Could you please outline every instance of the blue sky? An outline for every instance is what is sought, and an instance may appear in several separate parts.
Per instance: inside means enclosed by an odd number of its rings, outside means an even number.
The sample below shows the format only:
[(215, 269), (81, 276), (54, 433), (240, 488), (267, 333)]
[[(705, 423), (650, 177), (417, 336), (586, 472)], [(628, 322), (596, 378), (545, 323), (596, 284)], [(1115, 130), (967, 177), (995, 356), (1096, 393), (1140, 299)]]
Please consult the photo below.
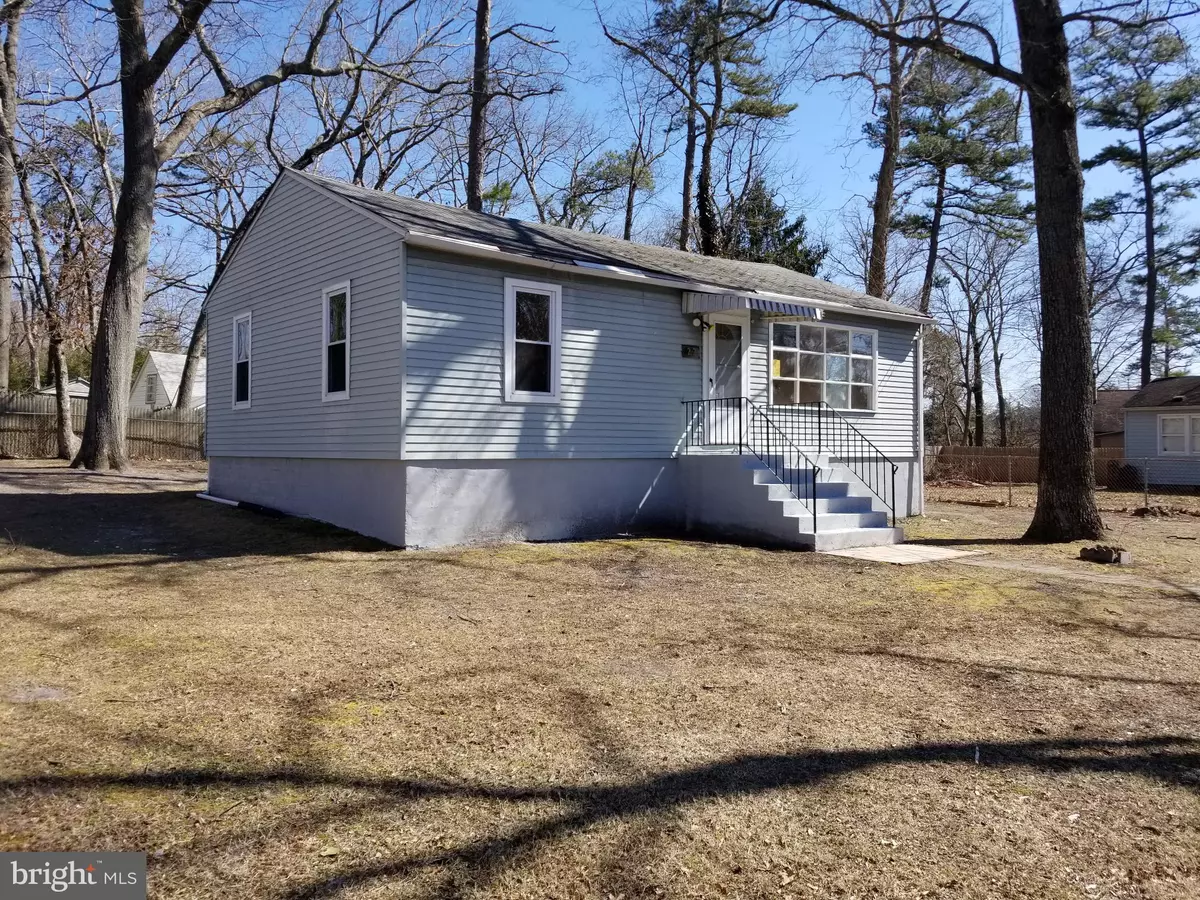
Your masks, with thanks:
[[(837, 214), (856, 198), (873, 192), (872, 175), (878, 164), (878, 153), (858, 140), (866, 111), (866, 95), (848, 96), (846, 87), (834, 83), (814, 84), (799, 82), (789, 99), (797, 105), (777, 154), (780, 168), (791, 174), (791, 184), (783, 187), (783, 197), (799, 212), (804, 211), (816, 228), (828, 227), (833, 235)], [(566, 87), (576, 106), (604, 116), (615, 95), (612, 84), (597, 89), (602, 79), (612, 77), (614, 53), (600, 30), (592, 0), (497, 0), (496, 19), (507, 21), (513, 19), (554, 27), (561, 48), (570, 57)], [(1109, 167), (1088, 173), (1088, 197), (1098, 197), (1129, 187), (1127, 180)], [(1081, 153), (1085, 158), (1112, 141), (1113, 135), (1080, 129)], [(1010, 4), (999, 2), (1006, 15), (998, 37), (1015, 55), (1013, 27), (1007, 16)], [(641, 0), (600, 0), (602, 9), (615, 10), (641, 5)], [(672, 209), (677, 205), (677, 190), (667, 187), (658, 202)], [(1200, 218), (1200, 204), (1193, 203), (1179, 211), (1184, 218)], [(676, 174), (669, 171), (663, 181), (679, 180)]]
[[(786, 183), (780, 186), (780, 196), (793, 214), (805, 213), (811, 231), (836, 244), (842, 233), (839, 217), (859, 199), (873, 194), (873, 174), (878, 167), (879, 153), (859, 139), (868, 110), (869, 97), (862, 91), (853, 95), (842, 82), (816, 83), (800, 79), (788, 100), (797, 104), (776, 154), (776, 168)], [(496, 17), (504, 21), (519, 20), (553, 27), (570, 64), (565, 86), (575, 106), (601, 116), (606, 115), (615, 101), (615, 84), (603, 82), (613, 77), (615, 54), (600, 29), (592, 0), (497, 0)], [(1037, 350), (1027, 339), (1017, 338), (1005, 341), (1007, 378), (1012, 396), (1026, 395), (1037, 384)], [(679, 200), (680, 161), (668, 156), (658, 178), (661, 189), (652, 206), (677, 215)], [(1086, 173), (1086, 190), (1089, 200), (1132, 188), (1129, 178), (1109, 166)], [(1007, 0), (988, 0), (999, 5), (1004, 14), (998, 38), (1016, 66), (1015, 33)], [(1080, 128), (1081, 155), (1085, 159), (1116, 139), (1116, 135)], [(1181, 203), (1175, 213), (1182, 222), (1200, 224), (1200, 200)], [(643, 0), (599, 0), (603, 9), (617, 11), (642, 5)], [(838, 280), (836, 274), (826, 271), (825, 276)], [(1200, 166), (1194, 166), (1192, 175), (1200, 174)]]

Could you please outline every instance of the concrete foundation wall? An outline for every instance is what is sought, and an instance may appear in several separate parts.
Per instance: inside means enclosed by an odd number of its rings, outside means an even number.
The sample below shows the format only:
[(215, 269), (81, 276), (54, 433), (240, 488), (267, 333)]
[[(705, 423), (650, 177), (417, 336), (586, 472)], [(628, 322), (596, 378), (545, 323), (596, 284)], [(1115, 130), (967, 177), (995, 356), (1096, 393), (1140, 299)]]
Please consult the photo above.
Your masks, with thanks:
[[(916, 459), (892, 458), (898, 468), (895, 478), (896, 504), (896, 517), (901, 518), (923, 514), (923, 481), (920, 461)], [(847, 467), (835, 464), (821, 477), (845, 481), (852, 484), (857, 483), (852, 471)], [(877, 499), (875, 508), (883, 510), (887, 506)]]
[(683, 456), (678, 461), (685, 500), (685, 531), (699, 536), (775, 546), (794, 546), (797, 542), (800, 529), (797, 519), (784, 516), (782, 504), (768, 502), (767, 489), (754, 483), (742, 457), (729, 455)]
[(598, 460), (545, 459), (541, 460), (445, 461), (407, 464), (407, 506), (405, 533), (409, 547), (433, 547), (498, 540), (556, 540), (675, 529), (681, 527), (682, 508), (677, 461), (628, 459)]
[(323, 521), (400, 546), (405, 545), (405, 472), (403, 463), (392, 460), (272, 458), (216, 456), (209, 459), (209, 493), (220, 498), (257, 503), (289, 513)]
[[(505, 540), (567, 540), (629, 533), (680, 532), (770, 544), (795, 543), (798, 520), (784, 516), (780, 505), (767, 502), (764, 488), (754, 485), (740, 457), (719, 455), (660, 459), (550, 459), (405, 462), (385, 460), (310, 459), (216, 456), (209, 463), (209, 493), (222, 498), (257, 503), (347, 528), (403, 547), (426, 548)], [(918, 463), (908, 460), (897, 475), (898, 516), (919, 511), (920, 485)]]

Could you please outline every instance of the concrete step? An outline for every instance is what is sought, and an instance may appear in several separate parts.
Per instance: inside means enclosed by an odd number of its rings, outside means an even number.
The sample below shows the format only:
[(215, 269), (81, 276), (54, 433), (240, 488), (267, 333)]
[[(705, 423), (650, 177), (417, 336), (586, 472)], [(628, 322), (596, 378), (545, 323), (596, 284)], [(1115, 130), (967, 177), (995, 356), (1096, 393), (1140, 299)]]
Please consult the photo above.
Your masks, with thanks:
[(819, 498), (814, 501), (818, 513), (859, 513), (876, 511), (871, 497), (848, 495), (844, 496)]
[[(818, 510), (816, 518), (816, 527), (818, 532), (835, 531), (846, 529), (864, 529), (886, 527), (888, 523), (888, 513), (875, 511), (844, 513), (823, 513)], [(812, 512), (801, 501), (793, 500), (777, 501), (783, 505), (785, 516), (797, 519), (801, 531), (811, 530), (813, 522)]]
[[(883, 508), (882, 504), (877, 505), (875, 496), (865, 486), (851, 482), (837, 481), (818, 481), (814, 487), (811, 480), (795, 481), (798, 492), (797, 496), (831, 501), (838, 500), (848, 501), (849, 506), (842, 509), (832, 509), (828, 511), (854, 511), (861, 501), (865, 501), (867, 508)], [(767, 488), (769, 500), (784, 500), (793, 497), (790, 487), (779, 482), (772, 472), (764, 470), (762, 474), (755, 473), (755, 485)]]
[(826, 531), (819, 531), (814, 535), (810, 529), (803, 531), (800, 536), (801, 543), (817, 551), (844, 549), (858, 547), (887, 545), (903, 543), (904, 533), (902, 528), (881, 527), (855, 528)]

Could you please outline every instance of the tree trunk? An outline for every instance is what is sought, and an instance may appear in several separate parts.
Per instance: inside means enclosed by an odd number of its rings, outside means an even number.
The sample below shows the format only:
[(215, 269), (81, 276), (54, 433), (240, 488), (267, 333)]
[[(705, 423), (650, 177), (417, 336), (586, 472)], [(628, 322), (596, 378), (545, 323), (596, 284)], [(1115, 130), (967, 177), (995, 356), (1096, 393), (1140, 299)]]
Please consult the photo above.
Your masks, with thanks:
[(487, 105), (490, 99), (488, 80), (490, 65), (490, 26), (491, 0), (477, 0), (475, 21), (474, 54), (468, 139), (467, 205), (470, 210), (478, 212), (483, 210), (482, 188), (485, 159), (485, 133)]
[(1083, 180), (1078, 147), (1077, 114), (1072, 89), (1069, 50), (1059, 0), (1014, 0), (1023, 71), (1028, 86), (1043, 330), (1038, 504), (1025, 538), (1046, 541), (1067, 541), (1102, 538), (1105, 529), (1095, 502), (1092, 420), (1093, 379), (1084, 236)]
[(1004, 447), (1008, 446), (1007, 406), (1003, 387), (1001, 362), (1003, 354), (999, 351), (993, 338), (993, 363), (994, 381), (997, 398), (997, 418), (999, 437), (999, 446)]
[(903, 96), (903, 72), (899, 45), (892, 41), (889, 46), (889, 84), (887, 113), (884, 120), (883, 153), (877, 178), (873, 209), (872, 241), (865, 293), (886, 299), (887, 287), (887, 263), (888, 241), (890, 235), (897, 159), (899, 153)]
[(967, 446), (973, 445), (972, 426), (972, 417), (974, 393), (972, 387), (974, 382), (971, 371), (970, 354), (964, 350), (960, 355), (963, 369), (963, 378), (964, 398), (962, 414), (962, 445)]
[(976, 315), (970, 319), (969, 334), (969, 339), (971, 343), (972, 367), (971, 391), (973, 395), (974, 407), (974, 445), (981, 447), (985, 445), (986, 437), (984, 395), (984, 381), (982, 373), (982, 340), (978, 332)]
[[(1140, 383), (1144, 386), (1153, 379), (1152, 367), (1158, 284), (1158, 274), (1156, 258), (1156, 209), (1152, 175), (1149, 160), (1149, 153), (1144, 128), (1138, 132), (1140, 169), (1143, 190), (1146, 276), (1145, 281), (1145, 303), (1140, 352)], [(1168, 369), (1163, 374), (1170, 374)]]
[(701, 153), (701, 160), (698, 182), (697, 215), (700, 234), (701, 253), (706, 256), (718, 256), (716, 228), (716, 216), (712, 186), (712, 155), (723, 111), (723, 32), (724, 0), (717, 0), (715, 15), (715, 29), (709, 49), (709, 64), (712, 71), (713, 92), (711, 109), (705, 120), (705, 133)]
[(186, 409), (190, 407), (195, 380), (196, 370), (206, 342), (207, 328), (207, 316), (206, 309), (202, 306), (193, 330), (189, 344), (176, 399), (174, 409)]
[[(12, 239), (0, 240), (0, 392), (7, 391), (10, 385), (10, 362), (12, 350), (12, 335), (13, 299), (12, 282), (13, 258)], [(0, 148), (0, 234), (12, 236), (13, 181), (14, 175), (12, 166), (10, 149), (5, 140)], [(4, 114), (7, 115), (9, 100), (4, 98)]]
[(0, 81), (0, 116), (4, 117), (0, 136), (0, 235), (6, 236), (0, 243), (0, 391), (8, 391), (10, 384), (10, 362), (13, 349), (12, 338), (13, 303), (12, 281), (13, 267), (13, 226), (14, 174), (11, 141), (16, 129), (17, 100), (16, 95), (17, 67), (18, 63), (17, 54), (21, 7), (10, 13), (4, 44), (4, 74)]
[(947, 178), (947, 171), (945, 167), (939, 168), (931, 223), (928, 254), (919, 302), (919, 311), (923, 314), (929, 315), (931, 296), (935, 278), (940, 236), (940, 230), (944, 209)]
[(73, 429), (72, 408), (68, 387), (69, 377), (68, 366), (60, 337), (51, 337), (49, 348), (51, 373), (54, 380), (57, 416), (57, 455), (59, 459), (72, 460), (79, 449), (80, 442)]
[[(697, 111), (694, 105), (689, 103), (687, 114), (683, 169), (681, 220), (679, 240), (679, 249), (685, 251), (689, 250), (693, 197), (693, 183), (696, 147), (698, 136)], [(689, 86), (690, 96), (695, 96), (698, 90), (699, 82), (698, 68), (693, 61), (689, 76)]]
[(625, 209), (623, 232), (623, 238), (627, 241), (631, 241), (635, 207), (635, 198), (637, 187), (639, 170), (641, 162), (641, 137), (639, 134), (639, 142), (634, 149), (631, 163)]
[(128, 467), (125, 445), (129, 396), (138, 330), (143, 309), (153, 224), (155, 193), (159, 169), (156, 149), (155, 86), (141, 74), (145, 58), (145, 36), (140, 18), (118, 16), (122, 65), (123, 174), (114, 222), (111, 257), (101, 304), (100, 322), (93, 351), (90, 396), (82, 446), (74, 464), (95, 470)]

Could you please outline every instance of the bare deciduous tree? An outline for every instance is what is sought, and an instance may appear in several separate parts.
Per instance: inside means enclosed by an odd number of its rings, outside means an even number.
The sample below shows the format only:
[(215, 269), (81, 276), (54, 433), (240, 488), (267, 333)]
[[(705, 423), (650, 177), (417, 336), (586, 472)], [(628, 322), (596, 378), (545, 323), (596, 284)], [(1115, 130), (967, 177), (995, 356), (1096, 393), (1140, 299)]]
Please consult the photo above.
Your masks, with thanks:
[(1013, 0), (1021, 62), (1015, 69), (1004, 56), (1001, 43), (986, 25), (966, 17), (970, 8), (964, 3), (947, 13), (936, 6), (915, 19), (930, 27), (926, 34), (914, 35), (898, 24), (881, 19), (863, 4), (867, 1), (792, 0), (797, 7), (829, 14), (882, 40), (939, 53), (1018, 87), (1027, 94), (1030, 114), (1044, 350), (1041, 356), (1042, 415), (1038, 503), (1026, 536), (1032, 539), (1063, 541), (1102, 537), (1104, 529), (1094, 495), (1095, 482), (1092, 452), (1092, 364), (1085, 253), (1083, 179), (1078, 143), (1078, 125), (1067, 29), (1071, 24), (1124, 19), (1144, 26), (1155, 19), (1195, 13), (1194, 3), (1171, 3), (1157, 16), (1145, 2), (1083, 4), (1066, 13), (1058, 0)]
[[(176, 155), (203, 120), (237, 111), (265, 92), (290, 79), (335, 77), (367, 67), (401, 79), (409, 77), (403, 69), (387, 72), (387, 65), (372, 56), (397, 19), (417, 1), (406, 0), (385, 15), (380, 8), (363, 23), (353, 23), (342, 15), (342, 0), (330, 0), (319, 12), (298, 56), (290, 56), (291, 43), (274, 69), (241, 79), (230, 70), (201, 22), (213, 0), (190, 0), (173, 8), (173, 21), (153, 49), (143, 0), (112, 0), (119, 52), (123, 143), (123, 166), (114, 223), (112, 254), (106, 279), (92, 361), (91, 395), (82, 446), (74, 464), (93, 469), (126, 467), (125, 436), (129, 392), (137, 330), (145, 300), (157, 186), (161, 168)], [(167, 122), (159, 122), (158, 91), (185, 47), (195, 47), (196, 53), (182, 62), (185, 67), (205, 65), (204, 78), (196, 84), (216, 83), (217, 91), (201, 99), (189, 90)], [(343, 42), (339, 59), (328, 63), (321, 60), (333, 33)], [(355, 46), (351, 37), (359, 24), (368, 35), (362, 48)]]
[(27, 0), (9, 0), (0, 7), (0, 25), (4, 28), (3, 57), (0, 61), (0, 392), (8, 390), (10, 382), (10, 362), (12, 351), (13, 287), (13, 224), (12, 219), (14, 170), (12, 161), (14, 150), (12, 142), (16, 132), (17, 116), (17, 85), (19, 73), (18, 57), (21, 17), (27, 6)]

